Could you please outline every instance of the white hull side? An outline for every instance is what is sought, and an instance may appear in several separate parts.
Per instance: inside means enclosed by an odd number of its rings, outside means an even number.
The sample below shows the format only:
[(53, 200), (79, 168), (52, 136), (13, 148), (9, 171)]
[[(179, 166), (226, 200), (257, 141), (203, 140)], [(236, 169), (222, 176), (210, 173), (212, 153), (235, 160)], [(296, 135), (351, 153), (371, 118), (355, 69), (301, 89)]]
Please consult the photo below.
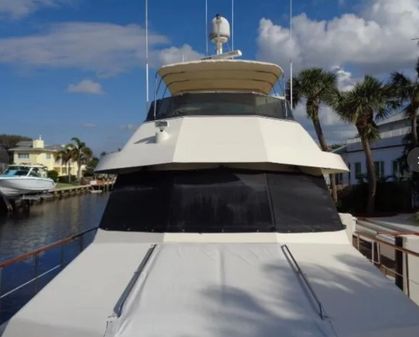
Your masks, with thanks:
[(30, 194), (39, 193), (51, 190), (55, 187), (55, 182), (51, 179), (46, 178), (28, 177), (0, 177), (0, 192), (8, 197), (13, 197), (26, 194)]

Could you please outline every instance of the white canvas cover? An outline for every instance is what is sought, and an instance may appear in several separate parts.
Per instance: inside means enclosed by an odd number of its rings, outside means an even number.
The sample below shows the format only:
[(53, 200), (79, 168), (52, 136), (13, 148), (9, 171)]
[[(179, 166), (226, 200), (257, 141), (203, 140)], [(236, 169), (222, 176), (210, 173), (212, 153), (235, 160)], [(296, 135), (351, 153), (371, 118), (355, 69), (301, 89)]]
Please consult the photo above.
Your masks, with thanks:
[[(279, 337), (324, 336), (355, 337), (419, 337), (419, 309), (394, 284), (348, 243), (345, 232), (289, 234), (269, 233), (205, 234), (175, 233), (116, 232), (100, 230), (94, 242), (12, 318), (7, 326), (3, 337), (103, 337), (105, 332), (110, 336), (207, 337)], [(293, 270), (285, 260), (281, 247), (286, 242), (324, 307), (330, 321), (320, 321)], [(120, 319), (113, 320), (106, 331), (106, 322), (123, 291), (152, 243), (158, 243), (157, 249), (127, 300)], [(331, 332), (332, 326), (336, 333)]]
[(143, 273), (127, 302), (121, 317), (110, 321), (105, 337), (133, 337), (139, 334), (143, 337), (160, 336), (198, 336), (202, 337), (227, 336), (231, 337), (260, 336), (266, 337), (289, 336), (333, 336), (333, 330), (329, 320), (321, 320), (309, 301), (284, 256), (278, 244), (233, 244), (229, 245), (207, 244), (167, 244), (159, 248)]
[[(323, 249), (317, 244), (311, 245), (293, 244), (289, 245), (323, 305), (328, 319), (321, 319), (308, 291), (287, 260), (279, 244), (173, 244), (161, 245), (150, 261), (126, 302), (121, 317), (109, 319), (105, 337), (120, 337), (183, 336), (274, 337), (335, 336), (384, 337), (405, 336), (415, 337), (419, 331), (417, 309), (406, 299), (402, 301), (399, 291), (378, 273), (371, 273), (371, 266), (364, 265), (358, 258), (352, 259), (344, 245), (333, 246), (334, 254), (330, 256), (330, 246)], [(359, 274), (348, 277), (354, 270), (347, 270), (348, 263)], [(391, 298), (398, 305), (392, 306)], [(336, 254), (339, 250), (342, 255)]]
[(173, 64), (161, 67), (158, 72), (173, 96), (187, 92), (208, 91), (232, 91), (261, 93), (266, 95), (270, 93), (274, 85), (282, 75), (283, 71), (278, 65), (269, 63), (252, 61), (238, 60), (219, 59), (217, 60), (204, 60)]

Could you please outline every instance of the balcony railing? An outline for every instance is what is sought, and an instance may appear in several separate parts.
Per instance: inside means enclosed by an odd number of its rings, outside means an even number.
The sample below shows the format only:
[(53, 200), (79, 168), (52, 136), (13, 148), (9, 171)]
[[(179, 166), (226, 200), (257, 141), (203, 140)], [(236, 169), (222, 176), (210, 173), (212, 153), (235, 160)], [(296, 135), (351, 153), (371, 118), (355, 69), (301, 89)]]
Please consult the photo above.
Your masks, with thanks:
[[(404, 136), (410, 133), (411, 128), (409, 127), (405, 127), (403, 128), (392, 130), (381, 132), (380, 133), (380, 138), (383, 139), (395, 137), (400, 136)], [(359, 137), (355, 137), (357, 138), (352, 138), (347, 140), (345, 144), (349, 144), (360, 143), (361, 141)]]

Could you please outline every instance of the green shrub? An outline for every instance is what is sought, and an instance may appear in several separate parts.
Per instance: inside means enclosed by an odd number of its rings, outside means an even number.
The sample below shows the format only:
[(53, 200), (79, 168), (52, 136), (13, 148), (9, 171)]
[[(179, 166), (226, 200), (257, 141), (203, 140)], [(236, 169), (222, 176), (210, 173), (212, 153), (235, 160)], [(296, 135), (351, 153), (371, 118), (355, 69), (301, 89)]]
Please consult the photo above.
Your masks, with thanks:
[(62, 175), (64, 176), (59, 176), (57, 181), (60, 183), (75, 183), (77, 181), (77, 177), (75, 175), (71, 175), (70, 178), (70, 182), (68, 176), (66, 175)]
[(58, 173), (56, 170), (49, 170), (47, 173), (48, 178), (52, 179), (55, 182), (57, 182), (59, 174)]
[[(412, 209), (412, 188), (411, 183), (407, 181), (399, 182), (387, 182), (381, 181), (377, 183), (375, 206), (376, 212), (381, 213), (381, 212), (386, 213), (410, 212)], [(349, 186), (339, 192), (338, 210), (341, 212), (358, 213), (365, 213), (368, 194), (368, 184), (364, 183), (356, 185)]]

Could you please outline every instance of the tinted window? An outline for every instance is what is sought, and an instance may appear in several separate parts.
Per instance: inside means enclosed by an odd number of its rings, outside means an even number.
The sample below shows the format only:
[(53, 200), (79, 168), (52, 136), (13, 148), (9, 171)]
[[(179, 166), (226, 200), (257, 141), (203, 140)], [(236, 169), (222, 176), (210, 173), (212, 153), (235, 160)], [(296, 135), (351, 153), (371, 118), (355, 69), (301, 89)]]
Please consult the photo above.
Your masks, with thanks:
[(237, 93), (196, 93), (194, 94), (186, 94), (165, 98), (157, 101), (155, 106), (156, 112), (156, 118), (154, 118), (154, 102), (152, 103), (146, 121), (181, 116), (212, 115), (258, 115), (284, 119), (293, 119), (291, 112), (285, 100), (269, 96), (253, 94)]
[(112, 193), (102, 219), (101, 227), (110, 230), (168, 232), (300, 232), (335, 231), (343, 228), (336, 210), (332, 202), (323, 178), (302, 174), (280, 173), (240, 170), (217, 169), (212, 170), (148, 172), (144, 171), (119, 176)]

